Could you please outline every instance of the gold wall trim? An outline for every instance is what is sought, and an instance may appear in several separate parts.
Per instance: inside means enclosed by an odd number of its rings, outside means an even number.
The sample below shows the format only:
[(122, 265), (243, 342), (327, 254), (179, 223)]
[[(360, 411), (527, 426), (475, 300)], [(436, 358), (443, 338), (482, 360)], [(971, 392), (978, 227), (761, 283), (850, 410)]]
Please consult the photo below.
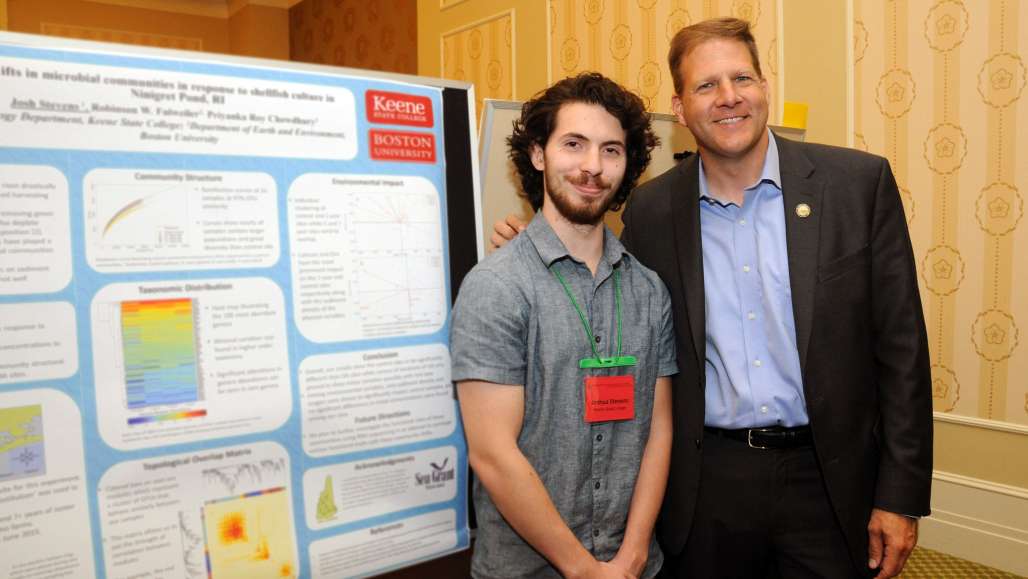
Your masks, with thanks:
[(439, 5), (441, 10), (445, 10), (462, 3), (467, 0), (439, 0)]
[(227, 19), (239, 10), (249, 5), (288, 9), (302, 1), (303, 0), (83, 0), (93, 3), (167, 12), (197, 16)]
[(997, 431), (1028, 435), (1028, 426), (1007, 422), (954, 414), (939, 412), (934, 412), (934, 419), (938, 421), (980, 428)]
[(228, 0), (228, 11), (230, 15), (237, 11), (250, 5), (267, 7), (271, 8), (288, 9), (304, 0)]
[(207, 0), (84, 0), (96, 4), (102, 4), (141, 9), (215, 18), (229, 18), (228, 5), (224, 0), (211, 2)]
[(5, 30), (8, 28), (7, 21), (7, 0), (0, 0), (0, 30)]
[(203, 39), (194, 37), (184, 37), (123, 30), (69, 25), (57, 23), (42, 22), (40, 26), (40, 32), (46, 35), (106, 42), (180, 49), (199, 51), (203, 50)]
[(515, 10), (512, 8), (479, 19), (471, 22), (460, 25), (459, 27), (447, 30), (440, 33), (440, 40), (477, 27), (486, 23), (501, 19), (507, 15), (514, 21)]

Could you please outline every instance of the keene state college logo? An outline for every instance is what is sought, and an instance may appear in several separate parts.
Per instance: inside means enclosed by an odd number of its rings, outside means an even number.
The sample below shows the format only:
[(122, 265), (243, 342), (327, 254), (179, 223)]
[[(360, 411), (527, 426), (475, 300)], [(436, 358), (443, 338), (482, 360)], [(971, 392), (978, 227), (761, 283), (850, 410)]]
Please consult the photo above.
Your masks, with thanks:
[(431, 100), (427, 97), (387, 91), (368, 90), (365, 94), (366, 113), (369, 122), (376, 123), (394, 124), (421, 127), (433, 127), (434, 120)]

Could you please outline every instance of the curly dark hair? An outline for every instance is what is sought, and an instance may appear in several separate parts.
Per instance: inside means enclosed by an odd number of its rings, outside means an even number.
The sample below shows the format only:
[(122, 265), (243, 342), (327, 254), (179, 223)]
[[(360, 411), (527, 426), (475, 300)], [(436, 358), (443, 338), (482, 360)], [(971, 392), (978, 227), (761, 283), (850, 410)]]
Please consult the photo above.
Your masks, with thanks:
[(614, 195), (610, 210), (616, 211), (627, 199), (636, 182), (651, 160), (651, 152), (659, 143), (658, 137), (653, 133), (645, 106), (640, 97), (599, 73), (589, 72), (566, 78), (537, 94), (523, 105), (520, 119), (514, 121), (513, 133), (507, 138), (509, 155), (515, 166), (522, 185), (520, 193), (537, 212), (542, 207), (544, 195), (544, 174), (535, 168), (532, 162), (532, 153), (534, 144), (544, 148), (556, 124), (557, 114), (563, 104), (574, 102), (599, 105), (618, 120), (626, 133), (626, 170), (621, 185)]

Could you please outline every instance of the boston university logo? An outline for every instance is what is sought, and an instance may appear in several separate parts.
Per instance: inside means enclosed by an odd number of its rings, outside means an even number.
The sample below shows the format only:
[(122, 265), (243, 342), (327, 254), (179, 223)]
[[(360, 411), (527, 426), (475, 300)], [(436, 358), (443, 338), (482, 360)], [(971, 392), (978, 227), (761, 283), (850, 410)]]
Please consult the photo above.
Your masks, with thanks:
[(369, 132), (369, 154), (372, 160), (379, 161), (395, 161), (436, 163), (436, 147), (434, 134), (428, 133), (397, 131), (391, 131), (372, 128)]
[(394, 124), (421, 127), (433, 127), (434, 120), (431, 100), (427, 97), (387, 91), (369, 90), (365, 94), (365, 104), (368, 121), (374, 123)]

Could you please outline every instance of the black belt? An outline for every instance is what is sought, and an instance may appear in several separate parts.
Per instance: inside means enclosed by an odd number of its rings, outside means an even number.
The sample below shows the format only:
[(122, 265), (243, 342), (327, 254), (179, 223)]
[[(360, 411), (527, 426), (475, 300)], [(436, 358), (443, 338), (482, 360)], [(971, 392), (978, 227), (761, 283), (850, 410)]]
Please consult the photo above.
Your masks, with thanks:
[(812, 434), (808, 425), (794, 427), (782, 427), (778, 426), (744, 429), (727, 429), (705, 426), (704, 430), (707, 434), (745, 442), (749, 447), (757, 449), (785, 449), (812, 445)]

